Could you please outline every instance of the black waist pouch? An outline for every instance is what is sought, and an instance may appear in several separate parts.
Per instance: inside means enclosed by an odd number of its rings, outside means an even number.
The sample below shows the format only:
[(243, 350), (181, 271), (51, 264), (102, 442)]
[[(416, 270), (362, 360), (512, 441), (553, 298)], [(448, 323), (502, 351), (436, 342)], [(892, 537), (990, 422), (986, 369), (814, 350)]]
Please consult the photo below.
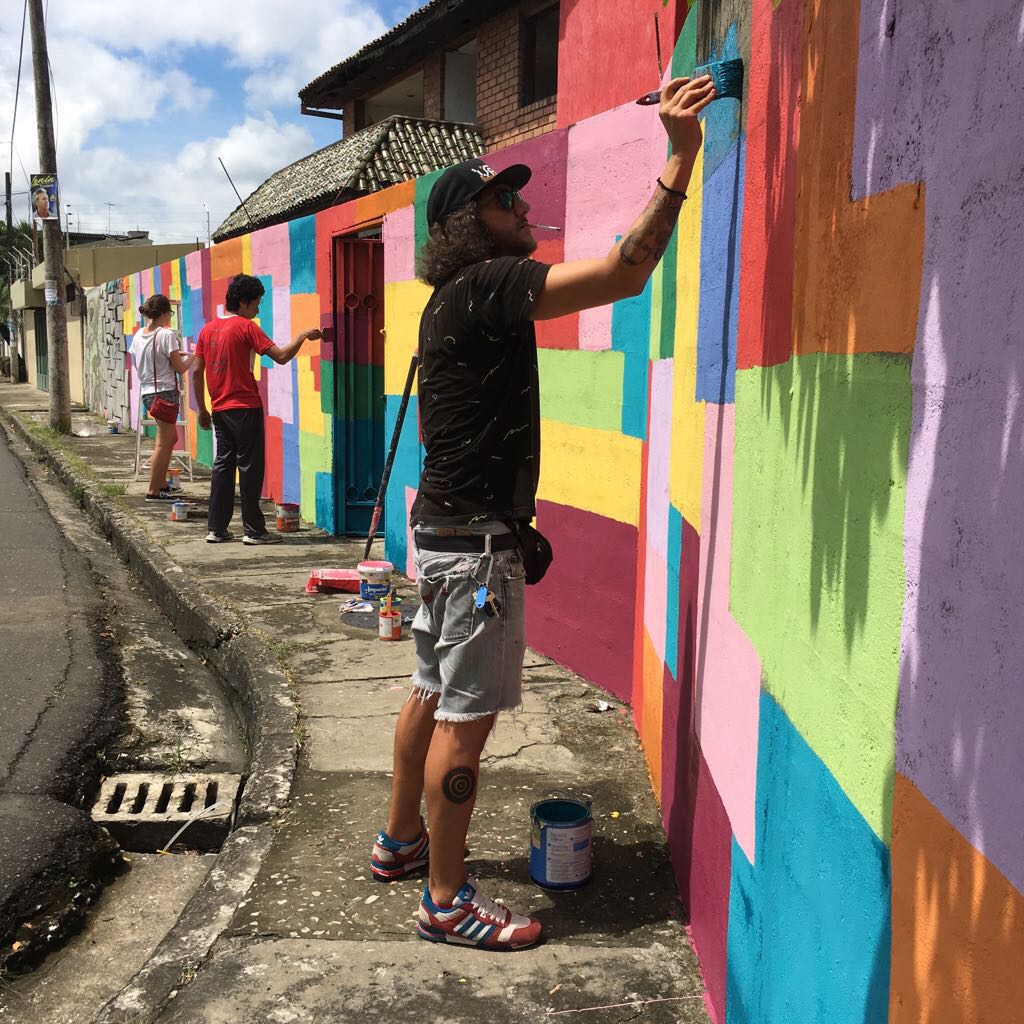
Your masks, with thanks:
[(517, 537), (517, 550), (523, 562), (525, 573), (525, 581), (528, 586), (541, 582), (553, 559), (553, 551), (551, 545), (545, 537), (529, 523), (522, 521), (510, 523)]

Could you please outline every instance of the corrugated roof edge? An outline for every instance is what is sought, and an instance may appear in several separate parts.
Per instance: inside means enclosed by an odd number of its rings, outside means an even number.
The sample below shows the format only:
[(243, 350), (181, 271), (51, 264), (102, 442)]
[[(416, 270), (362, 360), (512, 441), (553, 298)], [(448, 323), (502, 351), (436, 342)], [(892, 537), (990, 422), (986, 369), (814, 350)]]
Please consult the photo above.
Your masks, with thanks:
[(404, 33), (442, 7), (447, 7), (446, 14), (468, 4), (468, 0), (431, 0), (378, 38), (366, 44), (360, 49), (329, 69), (300, 89), (298, 95), (301, 100), (305, 100), (308, 92), (332, 76), (346, 65), (367, 55), (377, 48), (385, 46), (396, 37)]
[[(365, 137), (376, 133), (376, 137), (364, 156), (349, 173), (347, 179), (348, 184), (358, 180), (372, 160), (380, 143), (390, 135), (395, 125), (404, 122), (464, 130), (474, 136), (478, 146), (477, 156), (484, 151), (485, 145), (477, 125), (469, 123), (414, 118), (403, 115), (394, 115), (349, 137), (329, 144), (277, 170), (248, 195), (245, 199), (250, 200), (269, 184), (287, 172), (331, 149), (362, 141)], [(269, 213), (258, 214), (254, 222), (250, 220), (243, 203), (236, 207), (212, 233), (214, 241), (223, 241), (276, 222), (302, 207), (317, 202), (333, 192), (338, 195), (346, 189), (343, 182), (340, 192), (335, 182), (318, 194), (306, 192), (300, 200), (275, 209)]]

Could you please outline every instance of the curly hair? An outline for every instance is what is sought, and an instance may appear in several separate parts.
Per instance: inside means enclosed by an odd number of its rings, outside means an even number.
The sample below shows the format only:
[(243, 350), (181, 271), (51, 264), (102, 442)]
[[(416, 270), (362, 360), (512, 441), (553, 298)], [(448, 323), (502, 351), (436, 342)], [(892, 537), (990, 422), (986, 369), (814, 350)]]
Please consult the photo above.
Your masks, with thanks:
[(423, 246), (417, 261), (417, 276), (425, 283), (436, 288), (443, 284), (462, 268), (494, 258), (498, 254), (495, 242), (487, 228), (478, 218), (478, 204), (474, 201), (450, 214), (442, 223), (434, 225), (430, 230), (428, 239)]
[(247, 303), (262, 298), (265, 293), (264, 285), (257, 277), (245, 274), (239, 274), (232, 278), (227, 288), (224, 303), (226, 311), (233, 313), (238, 313), (241, 303)]

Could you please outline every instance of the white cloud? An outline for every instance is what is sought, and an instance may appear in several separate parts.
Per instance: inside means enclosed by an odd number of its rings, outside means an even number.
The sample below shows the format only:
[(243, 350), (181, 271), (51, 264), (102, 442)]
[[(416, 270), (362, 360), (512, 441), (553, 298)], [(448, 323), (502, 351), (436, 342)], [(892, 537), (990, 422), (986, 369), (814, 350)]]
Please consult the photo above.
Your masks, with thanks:
[[(127, 4), (113, 0), (48, 0), (48, 35), (57, 109), (58, 159), (63, 194), (86, 231), (106, 227), (107, 203), (118, 204), (108, 213), (114, 230), (141, 225), (155, 238), (192, 237), (205, 234), (204, 201), (208, 203), (214, 228), (238, 203), (216, 159), (222, 157), (243, 197), (275, 171), (314, 149), (313, 135), (298, 118), (297, 89), (388, 29), (372, 3), (346, 0), (216, 0), (176, 0), (172, 10), (161, 4)], [(6, 166), (21, 27), (21, 4), (0, 2), (0, 164)], [(217, 98), (196, 69), (197, 52), (242, 73), (244, 93), (231, 106), (244, 106), (249, 114), (227, 131), (210, 132), (210, 115), (218, 111)], [(23, 187), (20, 163), (30, 172), (37, 168), (30, 37), (26, 32), (13, 166), (17, 188)], [(160, 157), (161, 129), (170, 117), (194, 129), (195, 139), (170, 156)], [(111, 126), (137, 127), (131, 153), (109, 142)]]
[(193, 141), (181, 149), (174, 160), (127, 154), (113, 147), (95, 147), (83, 152), (76, 173), (76, 187), (80, 195), (99, 197), (99, 204), (84, 202), (77, 208), (91, 218), (103, 218), (103, 204), (108, 201), (117, 203), (114, 223), (149, 228), (152, 238), (182, 240), (205, 235), (204, 201), (209, 207), (212, 230), (237, 206), (237, 200), (217, 160), (222, 157), (243, 197), (278, 169), (312, 150), (312, 137), (302, 125), (280, 123), (270, 114), (259, 119), (250, 117), (223, 136)]

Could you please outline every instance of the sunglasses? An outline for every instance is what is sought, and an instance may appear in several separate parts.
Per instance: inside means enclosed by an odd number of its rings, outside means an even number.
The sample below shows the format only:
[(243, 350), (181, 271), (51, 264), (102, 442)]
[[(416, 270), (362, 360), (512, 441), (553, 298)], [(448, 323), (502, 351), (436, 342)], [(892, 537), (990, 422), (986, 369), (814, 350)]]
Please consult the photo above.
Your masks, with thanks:
[(522, 199), (520, 192), (516, 190), (503, 189), (494, 193), (493, 194), (498, 204), (505, 211), (510, 211), (514, 208), (516, 201)]

